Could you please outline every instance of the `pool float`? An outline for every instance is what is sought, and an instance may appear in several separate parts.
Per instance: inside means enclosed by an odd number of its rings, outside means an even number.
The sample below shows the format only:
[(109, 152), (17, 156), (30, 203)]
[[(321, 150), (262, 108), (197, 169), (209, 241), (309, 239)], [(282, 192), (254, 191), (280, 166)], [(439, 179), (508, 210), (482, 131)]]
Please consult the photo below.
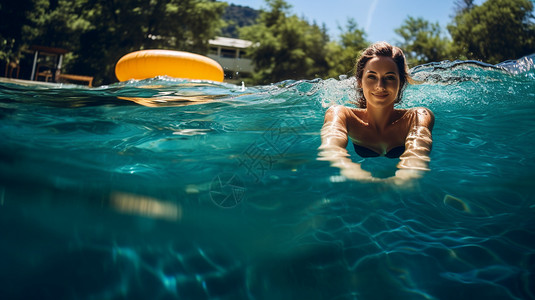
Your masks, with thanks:
[(214, 60), (205, 56), (188, 52), (168, 50), (141, 50), (124, 55), (117, 63), (115, 69), (115, 74), (119, 81), (124, 81), (132, 79), (137, 80), (151, 78), (158, 76), (167, 76), (181, 78), (218, 81), (222, 82), (224, 78), (224, 73), (221, 65)]

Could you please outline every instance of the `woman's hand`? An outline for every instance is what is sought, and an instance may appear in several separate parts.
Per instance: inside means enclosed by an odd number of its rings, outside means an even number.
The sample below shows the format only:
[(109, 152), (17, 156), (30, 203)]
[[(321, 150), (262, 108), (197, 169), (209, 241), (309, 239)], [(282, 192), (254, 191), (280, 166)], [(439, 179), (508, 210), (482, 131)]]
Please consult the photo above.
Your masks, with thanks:
[(346, 149), (336, 146), (324, 146), (319, 148), (318, 160), (329, 161), (331, 166), (334, 167), (339, 168), (341, 175), (349, 179), (361, 181), (374, 181), (375, 179), (370, 172), (366, 171), (362, 168), (360, 164), (352, 162)]
[(419, 178), (423, 177), (423, 171), (411, 169), (400, 169), (395, 172), (395, 176), (384, 179), (384, 182), (400, 187), (407, 188), (412, 188)]
[(341, 164), (331, 164), (331, 165), (340, 169), (340, 174), (345, 177), (349, 179), (365, 182), (376, 182), (379, 180), (373, 177), (372, 173), (363, 169), (360, 164), (349, 161), (350, 162), (345, 162)]

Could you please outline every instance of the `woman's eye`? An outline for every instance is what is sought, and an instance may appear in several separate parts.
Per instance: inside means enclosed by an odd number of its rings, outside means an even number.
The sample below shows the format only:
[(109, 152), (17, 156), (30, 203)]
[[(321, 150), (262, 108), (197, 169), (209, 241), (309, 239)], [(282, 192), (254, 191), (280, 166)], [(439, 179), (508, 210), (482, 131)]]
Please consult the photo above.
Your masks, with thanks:
[(385, 79), (390, 80), (396, 80), (396, 77), (394, 76), (389, 76)]

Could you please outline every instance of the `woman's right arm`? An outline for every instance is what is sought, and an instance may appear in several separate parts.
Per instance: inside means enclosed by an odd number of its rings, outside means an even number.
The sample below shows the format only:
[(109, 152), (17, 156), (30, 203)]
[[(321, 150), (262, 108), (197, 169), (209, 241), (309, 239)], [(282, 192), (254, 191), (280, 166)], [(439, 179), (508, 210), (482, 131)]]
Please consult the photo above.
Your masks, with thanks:
[(348, 153), (345, 149), (347, 145), (348, 141), (347, 128), (346, 122), (347, 116), (346, 107), (337, 105), (329, 108), (325, 115), (324, 122), (323, 126), (321, 130), (321, 137), (322, 143), (319, 149), (324, 153), (337, 152), (335, 153), (343, 152)]
[(329, 108), (325, 115), (324, 124), (321, 130), (321, 138), (322, 142), (319, 148), (319, 160), (329, 161), (331, 166), (339, 168), (343, 176), (352, 179), (364, 181), (370, 181), (374, 180), (370, 172), (363, 170), (359, 164), (351, 161), (350, 156), (346, 149), (348, 141), (347, 122), (349, 111), (346, 107), (337, 105)]

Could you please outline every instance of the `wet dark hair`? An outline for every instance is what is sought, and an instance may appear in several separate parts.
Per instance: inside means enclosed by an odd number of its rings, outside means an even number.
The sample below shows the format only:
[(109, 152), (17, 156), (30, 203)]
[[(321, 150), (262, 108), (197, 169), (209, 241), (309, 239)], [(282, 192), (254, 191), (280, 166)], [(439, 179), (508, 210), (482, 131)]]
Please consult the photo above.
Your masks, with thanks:
[[(411, 80), (408, 74), (408, 68), (404, 54), (400, 48), (393, 46), (386, 42), (376, 42), (363, 51), (357, 61), (355, 67), (355, 74), (357, 82), (362, 82), (363, 72), (366, 63), (373, 58), (379, 56), (390, 57), (397, 64), (400, 81), (400, 86), (399, 93), (395, 102), (398, 103), (401, 101), (402, 95), (407, 83)], [(359, 108), (366, 108), (366, 100), (363, 94), (362, 88), (359, 86), (357, 89), (357, 99), (356, 103)]]

